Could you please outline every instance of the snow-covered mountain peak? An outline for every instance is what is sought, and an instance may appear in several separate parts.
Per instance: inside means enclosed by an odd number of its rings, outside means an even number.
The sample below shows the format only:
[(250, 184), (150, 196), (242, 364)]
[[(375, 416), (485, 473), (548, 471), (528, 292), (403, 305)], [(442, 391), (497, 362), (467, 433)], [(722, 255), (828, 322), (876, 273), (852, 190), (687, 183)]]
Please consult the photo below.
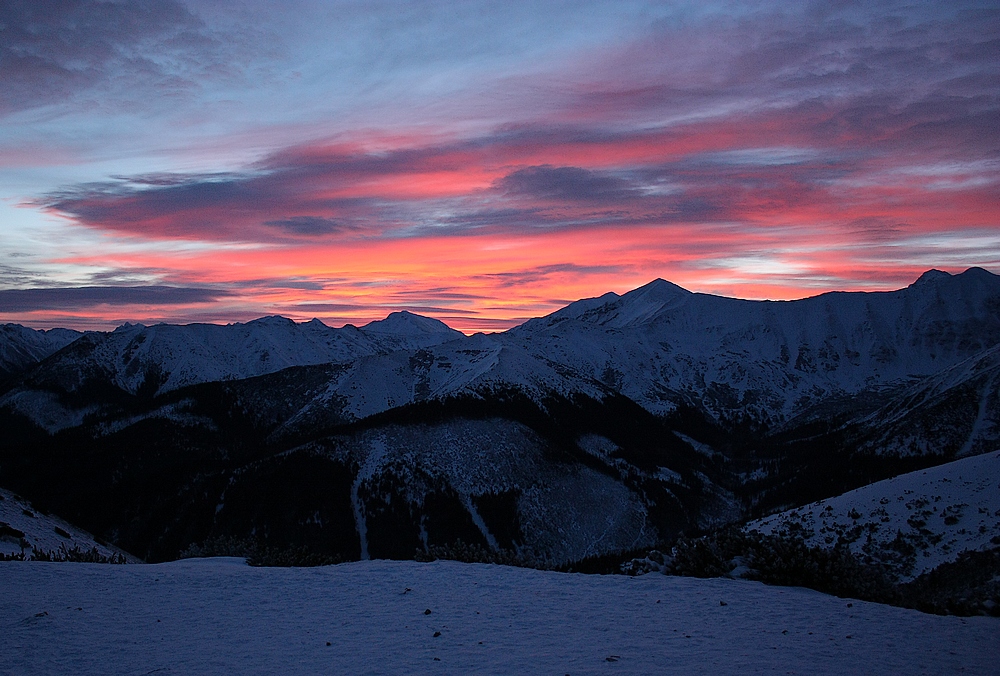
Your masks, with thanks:
[(965, 276), (975, 279), (995, 278), (999, 276), (991, 273), (983, 268), (976, 266), (969, 268), (964, 272), (959, 275), (961, 276)]
[(514, 334), (543, 330), (554, 326), (568, 320), (578, 320), (588, 324), (616, 328), (621, 328), (646, 323), (663, 310), (680, 305), (695, 294), (666, 280), (658, 278), (622, 295), (610, 292), (598, 297), (585, 299), (571, 303), (567, 306), (545, 317), (531, 320), (512, 330)]
[(124, 323), (115, 328), (112, 333), (121, 334), (132, 334), (140, 332), (148, 327), (140, 323), (124, 322)]
[(644, 324), (648, 322), (665, 309), (676, 307), (687, 301), (693, 294), (689, 291), (677, 285), (662, 279), (657, 279), (645, 285), (619, 296), (615, 294), (606, 294), (597, 299), (590, 299), (572, 304), (564, 310), (549, 316), (554, 318), (574, 318), (591, 324), (614, 328), (622, 328)]
[[(58, 382), (69, 391), (75, 391), (87, 378), (105, 380), (128, 392), (163, 392), (198, 383), (255, 377), (295, 366), (350, 362), (362, 357), (387, 354), (402, 350), (418, 350), (462, 337), (461, 333), (434, 319), (404, 312), (397, 313), (362, 330), (352, 326), (334, 330), (318, 320), (299, 323), (281, 316), (264, 317), (248, 322), (222, 326), (217, 324), (157, 325), (126, 324), (109, 333), (96, 332), (53, 356), (54, 361), (34, 375), (38, 382)], [(0, 378), (46, 357), (70, 342), (74, 334), (46, 336), (26, 329), (20, 332), (6, 331), (12, 336), (0, 335)]]
[(647, 284), (623, 295), (615, 305), (614, 311), (610, 316), (603, 318), (600, 323), (618, 328), (646, 323), (653, 318), (663, 310), (675, 307), (687, 301), (693, 294), (689, 291), (673, 283), (659, 278)]
[(439, 320), (403, 310), (391, 313), (384, 319), (371, 322), (360, 328), (366, 332), (384, 334), (391, 334), (396, 336), (438, 334), (452, 334), (456, 337), (463, 335)]
[(955, 275), (936, 269), (929, 270), (921, 275), (908, 289), (936, 289), (948, 293), (952, 293), (956, 290), (960, 290), (964, 294), (997, 292), (1000, 288), (1000, 276), (992, 273), (980, 267), (971, 267), (963, 272)]
[(644, 285), (624, 294), (621, 298), (647, 298), (670, 299), (679, 294), (685, 295), (693, 293), (678, 285), (661, 278), (657, 278), (652, 281)]
[(944, 271), (935, 269), (931, 269), (920, 275), (920, 276), (914, 283), (910, 285), (912, 287), (920, 285), (934, 283), (940, 280), (949, 278), (953, 275)]
[(546, 316), (532, 319), (512, 329), (511, 333), (515, 334), (540, 330), (570, 319), (576, 319), (597, 309), (612, 304), (620, 299), (619, 295), (613, 292), (609, 292), (597, 297), (587, 298), (576, 301)]
[[(248, 325), (269, 326), (277, 327), (282, 326), (296, 325), (294, 321), (288, 318), (278, 315), (270, 315), (253, 320), (247, 323)], [(306, 322), (305, 324), (310, 324), (310, 322)]]
[[(385, 396), (366, 395), (356, 411), (373, 413), (401, 403), (497, 383), (538, 391), (585, 391), (595, 383), (626, 396), (656, 415), (673, 412), (678, 401), (699, 400), (712, 416), (748, 415), (778, 423), (806, 411), (828, 396), (841, 396), (934, 374), (1000, 344), (1000, 277), (976, 267), (957, 275), (931, 270), (908, 288), (885, 293), (839, 292), (788, 302), (742, 300), (691, 292), (660, 278), (622, 295), (611, 293), (578, 301), (548, 316), (531, 320), (501, 335), (465, 337), (438, 320), (403, 310), (361, 327), (330, 328), (318, 320), (296, 323), (283, 317), (265, 317), (242, 325), (124, 326), (109, 334), (96, 334), (40, 367), (36, 380), (56, 378), (68, 392), (76, 389), (81, 378), (103, 378), (128, 392), (163, 392), (196, 383), (254, 377), (294, 366), (365, 361), (349, 384), (352, 393), (370, 390), (373, 382), (385, 382)], [(410, 375), (401, 379), (394, 375), (399, 368)]]
[(575, 303), (544, 318), (531, 320), (504, 335), (520, 342), (534, 354), (557, 359), (578, 372), (609, 385), (656, 413), (669, 412), (672, 392), (696, 392), (709, 409), (789, 416), (830, 394), (856, 393), (866, 388), (932, 374), (1000, 343), (1000, 276), (975, 268), (957, 275), (932, 270), (910, 287), (887, 293), (835, 292), (800, 300), (781, 302), (743, 300), (692, 292), (660, 279), (620, 296), (608, 295)]

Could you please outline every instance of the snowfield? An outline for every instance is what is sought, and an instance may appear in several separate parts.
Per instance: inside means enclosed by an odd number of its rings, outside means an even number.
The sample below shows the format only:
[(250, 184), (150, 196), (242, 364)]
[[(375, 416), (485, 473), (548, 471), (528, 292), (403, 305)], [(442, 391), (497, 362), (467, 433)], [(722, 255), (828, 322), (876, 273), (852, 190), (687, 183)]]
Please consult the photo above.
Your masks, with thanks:
[(427, 673), (456, 674), (773, 673), (996, 674), (1000, 668), (993, 654), (1000, 643), (1000, 619), (933, 616), (899, 608), (836, 598), (805, 589), (770, 587), (744, 580), (679, 578), (656, 575), (636, 577), (569, 574), (477, 564), (368, 561), (317, 568), (250, 568), (238, 559), (194, 559), (154, 565), (106, 565), (27, 562), (0, 562), (0, 674), (114, 673), (119, 674)]

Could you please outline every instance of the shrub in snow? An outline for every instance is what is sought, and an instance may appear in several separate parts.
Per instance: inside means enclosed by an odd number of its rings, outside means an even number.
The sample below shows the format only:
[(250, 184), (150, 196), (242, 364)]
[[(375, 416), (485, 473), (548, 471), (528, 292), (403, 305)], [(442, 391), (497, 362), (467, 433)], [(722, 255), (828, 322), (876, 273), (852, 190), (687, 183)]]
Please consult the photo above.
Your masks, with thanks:
[(180, 554), (179, 558), (230, 557), (245, 558), (247, 565), (265, 567), (311, 567), (336, 564), (344, 561), (341, 556), (316, 551), (304, 546), (282, 548), (265, 546), (255, 540), (226, 536), (219, 536), (188, 547)]
[[(838, 596), (892, 604), (938, 614), (972, 615), (977, 614), (1000, 615), (1000, 549), (964, 552), (955, 562), (947, 563), (904, 584), (898, 583), (898, 571), (907, 567), (897, 562), (869, 561), (852, 553), (845, 545), (826, 548), (808, 545), (801, 537), (786, 534), (770, 535), (730, 527), (703, 537), (678, 539), (666, 555), (654, 549), (646, 557), (634, 559), (622, 565), (622, 573), (638, 575), (656, 571), (671, 575), (699, 577), (736, 577), (785, 586), (801, 586)], [(900, 535), (894, 542), (902, 561), (912, 560), (914, 544)]]
[(927, 612), (942, 614), (967, 615), (981, 614), (1000, 616), (1000, 548), (987, 551), (968, 551), (961, 554), (956, 561), (945, 563), (901, 586), (905, 605)]
[(730, 527), (700, 538), (679, 538), (666, 556), (656, 550), (644, 559), (633, 560), (623, 566), (623, 572), (635, 574), (656, 570), (671, 575), (698, 577), (738, 577), (787, 586), (803, 586), (839, 596), (883, 602), (894, 602), (899, 598), (890, 576), (881, 568), (863, 563), (845, 548), (839, 547), (828, 549), (807, 546), (801, 537), (782, 535), (763, 535), (757, 532), (747, 533), (736, 527)]
[(430, 545), (426, 551), (418, 549), (415, 553), (414, 560), (421, 562), (428, 562), (436, 560), (451, 560), (469, 563), (488, 563), (518, 567), (541, 569), (548, 569), (552, 567), (529, 552), (516, 552), (504, 549), (492, 549), (475, 544), (468, 544), (459, 539), (452, 543), (444, 545)]
[(40, 561), (59, 562), (71, 562), (117, 564), (123, 564), (127, 563), (126, 557), (120, 553), (103, 554), (95, 547), (89, 550), (81, 549), (77, 546), (70, 548), (63, 545), (57, 550), (43, 550), (33, 547), (30, 554), (26, 553), (26, 547), (22, 547), (22, 551), (18, 553), (5, 554), (0, 551), (0, 560)]

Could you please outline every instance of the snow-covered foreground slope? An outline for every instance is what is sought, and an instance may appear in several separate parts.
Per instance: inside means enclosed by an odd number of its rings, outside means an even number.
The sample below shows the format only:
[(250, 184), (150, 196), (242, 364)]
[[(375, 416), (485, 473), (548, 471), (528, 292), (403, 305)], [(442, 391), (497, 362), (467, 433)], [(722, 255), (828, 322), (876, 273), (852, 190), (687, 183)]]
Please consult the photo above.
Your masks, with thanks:
[[(951, 462), (878, 482), (835, 497), (749, 523), (746, 528), (766, 534), (784, 533), (802, 536), (809, 545), (831, 547), (838, 543), (847, 544), (854, 553), (882, 563), (900, 562), (901, 580), (911, 579), (955, 559), (964, 551), (980, 551), (1000, 546), (1000, 451)], [(903, 555), (912, 551), (914, 559)]]
[(309, 569), (252, 569), (236, 559), (204, 559), (143, 566), (105, 566), (86, 564), (0, 563), (0, 672), (9, 674), (118, 673), (128, 674), (257, 673), (625, 674), (630, 673), (881, 673), (998, 673), (993, 651), (1000, 642), (1000, 619), (933, 616), (898, 608), (837, 598), (804, 589), (771, 587), (748, 581), (647, 576), (588, 576), (473, 564), (372, 561)]
[(140, 561), (115, 547), (98, 543), (91, 534), (55, 516), (43, 514), (35, 509), (30, 503), (9, 491), (0, 488), (0, 553), (8, 555), (24, 553), (30, 556), (33, 548), (48, 553), (58, 553), (61, 549), (88, 552), (96, 549), (98, 554), (104, 557), (121, 556), (131, 562)]

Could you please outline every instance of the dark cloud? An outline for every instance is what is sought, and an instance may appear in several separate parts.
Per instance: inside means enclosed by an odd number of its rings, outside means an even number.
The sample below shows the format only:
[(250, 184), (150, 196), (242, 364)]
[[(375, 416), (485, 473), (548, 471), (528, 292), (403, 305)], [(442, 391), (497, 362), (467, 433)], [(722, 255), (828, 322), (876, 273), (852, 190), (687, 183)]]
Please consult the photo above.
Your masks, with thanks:
[(905, 236), (912, 227), (908, 224), (896, 221), (890, 218), (878, 217), (867, 217), (861, 219), (857, 219), (847, 224), (847, 231), (853, 236), (859, 237), (863, 241), (881, 244), (891, 242)]
[(81, 287), (18, 289), (0, 290), (0, 312), (6, 313), (42, 310), (70, 310), (101, 305), (176, 305), (209, 303), (231, 294), (223, 290), (191, 287), (147, 286), (91, 286)]
[(378, 306), (368, 305), (362, 305), (350, 303), (318, 303), (300, 303), (288, 306), (287, 310), (306, 314), (311, 313), (319, 313), (334, 312), (338, 313), (355, 312), (362, 313), (378, 309)]
[(489, 300), (493, 297), (489, 295), (458, 292), (446, 287), (433, 287), (410, 290), (404, 289), (393, 291), (391, 295), (392, 299), (397, 300), (404, 300), (416, 299), (426, 301), (450, 301), (469, 302)]
[[(895, 162), (922, 164), (987, 156), (1000, 144), (990, 101), (930, 96), (902, 105), (889, 97), (834, 102), (809, 102), (736, 119), (722, 118), (663, 129), (611, 133), (601, 129), (507, 129), (470, 141), (380, 153), (376, 156), (344, 148), (298, 148), (277, 153), (244, 173), (182, 176), (142, 176), (99, 185), (78, 185), (43, 198), (38, 203), (90, 227), (154, 238), (179, 238), (224, 241), (295, 242), (341, 237), (356, 238), (409, 237), (640, 225), (752, 220), (761, 214), (809, 205), (836, 212), (844, 194), (843, 183), (872, 184)], [(460, 176), (496, 163), (514, 167), (540, 155), (555, 158), (569, 154), (611, 159), (623, 169), (612, 171), (554, 164), (532, 164), (509, 171), (488, 188), (449, 196), (415, 194), (409, 186), (427, 174)], [(642, 148), (648, 159), (634, 159), (635, 148)]]
[(169, 274), (170, 271), (163, 268), (143, 267), (129, 267), (104, 270), (88, 274), (87, 278), (88, 282), (87, 286), (133, 286), (149, 284), (151, 280), (157, 279)]
[[(669, 21), (655, 24), (647, 37), (578, 79), (559, 94), (573, 113), (544, 122), (503, 125), (476, 138), (443, 141), (433, 136), (424, 144), (375, 152), (345, 143), (302, 145), (276, 152), (232, 174), (131, 176), (102, 185), (80, 185), (43, 197), (38, 204), (96, 229), (156, 238), (272, 242), (499, 233), (618, 226), (724, 222), (753, 224), (759, 217), (800, 210), (807, 218), (841, 222), (880, 216), (878, 203), (866, 213), (846, 213), (846, 205), (913, 169), (994, 160), (1000, 151), (1000, 62), (993, 57), (1000, 42), (998, 11), (966, 4), (956, 8), (819, 4), (799, 12), (764, 4), (737, 20), (717, 15), (679, 29)], [(920, 205), (924, 188), (915, 178), (905, 199), (896, 195), (893, 205)], [(172, 20), (194, 38), (198, 35), (196, 19), (174, 12)], [(468, 175), (482, 175), (484, 186), (448, 193), (448, 184), (466, 185)], [(938, 196), (942, 209), (961, 207), (956, 198)], [(944, 178), (939, 183), (953, 188), (974, 182)], [(912, 214), (891, 215), (896, 222), (912, 222)]]
[[(316, 291), (324, 290), (327, 286), (323, 282), (304, 279), (288, 278), (265, 278), (263, 279), (257, 279), (243, 280), (229, 283), (230, 287), (248, 289), (294, 289)], [(342, 280), (324, 280), (332, 282), (336, 281), (345, 282), (349, 280), (340, 279)]]
[[(359, 224), (366, 224), (370, 230), (382, 220), (375, 213), (380, 207), (377, 200), (362, 198), (332, 198), (324, 196), (329, 190), (375, 174), (352, 174), (334, 161), (316, 166), (309, 163), (280, 165), (272, 160), (269, 169), (258, 167), (243, 173), (228, 173), (123, 177), (105, 183), (71, 186), (38, 199), (35, 203), (46, 209), (67, 215), (84, 225), (154, 238), (175, 238), (232, 241), (278, 241), (323, 236), (356, 230)], [(301, 212), (314, 212), (305, 217)]]
[(499, 288), (512, 288), (527, 284), (533, 284), (546, 281), (554, 277), (560, 277), (570, 274), (585, 276), (590, 275), (603, 275), (619, 273), (623, 270), (618, 266), (581, 265), (570, 263), (565, 263), (533, 267), (528, 269), (506, 272), (477, 275), (478, 279), (488, 280), (491, 284)]
[(40, 272), (13, 265), (0, 264), (0, 286), (26, 286), (40, 283), (44, 283), (44, 277)]
[(842, 102), (864, 97), (904, 102), (933, 93), (946, 96), (997, 92), (1000, 61), (996, 57), (1000, 35), (1000, 11), (994, 2), (917, 3), (889, 2), (871, 3), (817, 3), (813, 8), (762, 2), (744, 6), (737, 20), (726, 12), (706, 13), (700, 21), (680, 22), (670, 19), (654, 22), (646, 39), (636, 41), (605, 65), (593, 64), (594, 72), (579, 79), (576, 119), (654, 120), (691, 114), (701, 116), (754, 114), (768, 108), (794, 106), (807, 101)]
[(532, 317), (528, 316), (518, 317), (513, 317), (505, 319), (500, 319), (481, 317), (474, 317), (462, 315), (440, 315), (435, 317), (451, 327), (460, 326), (466, 331), (495, 332), (501, 332), (528, 321)]
[(418, 314), (432, 314), (466, 312), (470, 310), (426, 305), (404, 305), (382, 304), (378, 305), (342, 303), (301, 303), (289, 306), (288, 310), (304, 314), (334, 312), (340, 314), (348, 312), (353, 312), (360, 316), (379, 314), (404, 310)]
[(280, 220), (266, 221), (264, 225), (276, 228), (293, 235), (311, 236), (332, 234), (342, 232), (346, 229), (344, 225), (332, 219), (314, 216), (296, 216)]
[(480, 232), (490, 232), (498, 229), (505, 230), (528, 230), (557, 224), (550, 219), (541, 207), (494, 209), (477, 209), (473, 207), (464, 209), (452, 215), (440, 219), (440, 224), (444, 225), (449, 232), (463, 232), (473, 234)]
[(549, 165), (522, 168), (499, 180), (498, 188), (506, 192), (545, 200), (595, 202), (617, 202), (637, 198), (641, 195), (630, 182), (608, 173), (587, 170), (577, 167), (556, 167)]

